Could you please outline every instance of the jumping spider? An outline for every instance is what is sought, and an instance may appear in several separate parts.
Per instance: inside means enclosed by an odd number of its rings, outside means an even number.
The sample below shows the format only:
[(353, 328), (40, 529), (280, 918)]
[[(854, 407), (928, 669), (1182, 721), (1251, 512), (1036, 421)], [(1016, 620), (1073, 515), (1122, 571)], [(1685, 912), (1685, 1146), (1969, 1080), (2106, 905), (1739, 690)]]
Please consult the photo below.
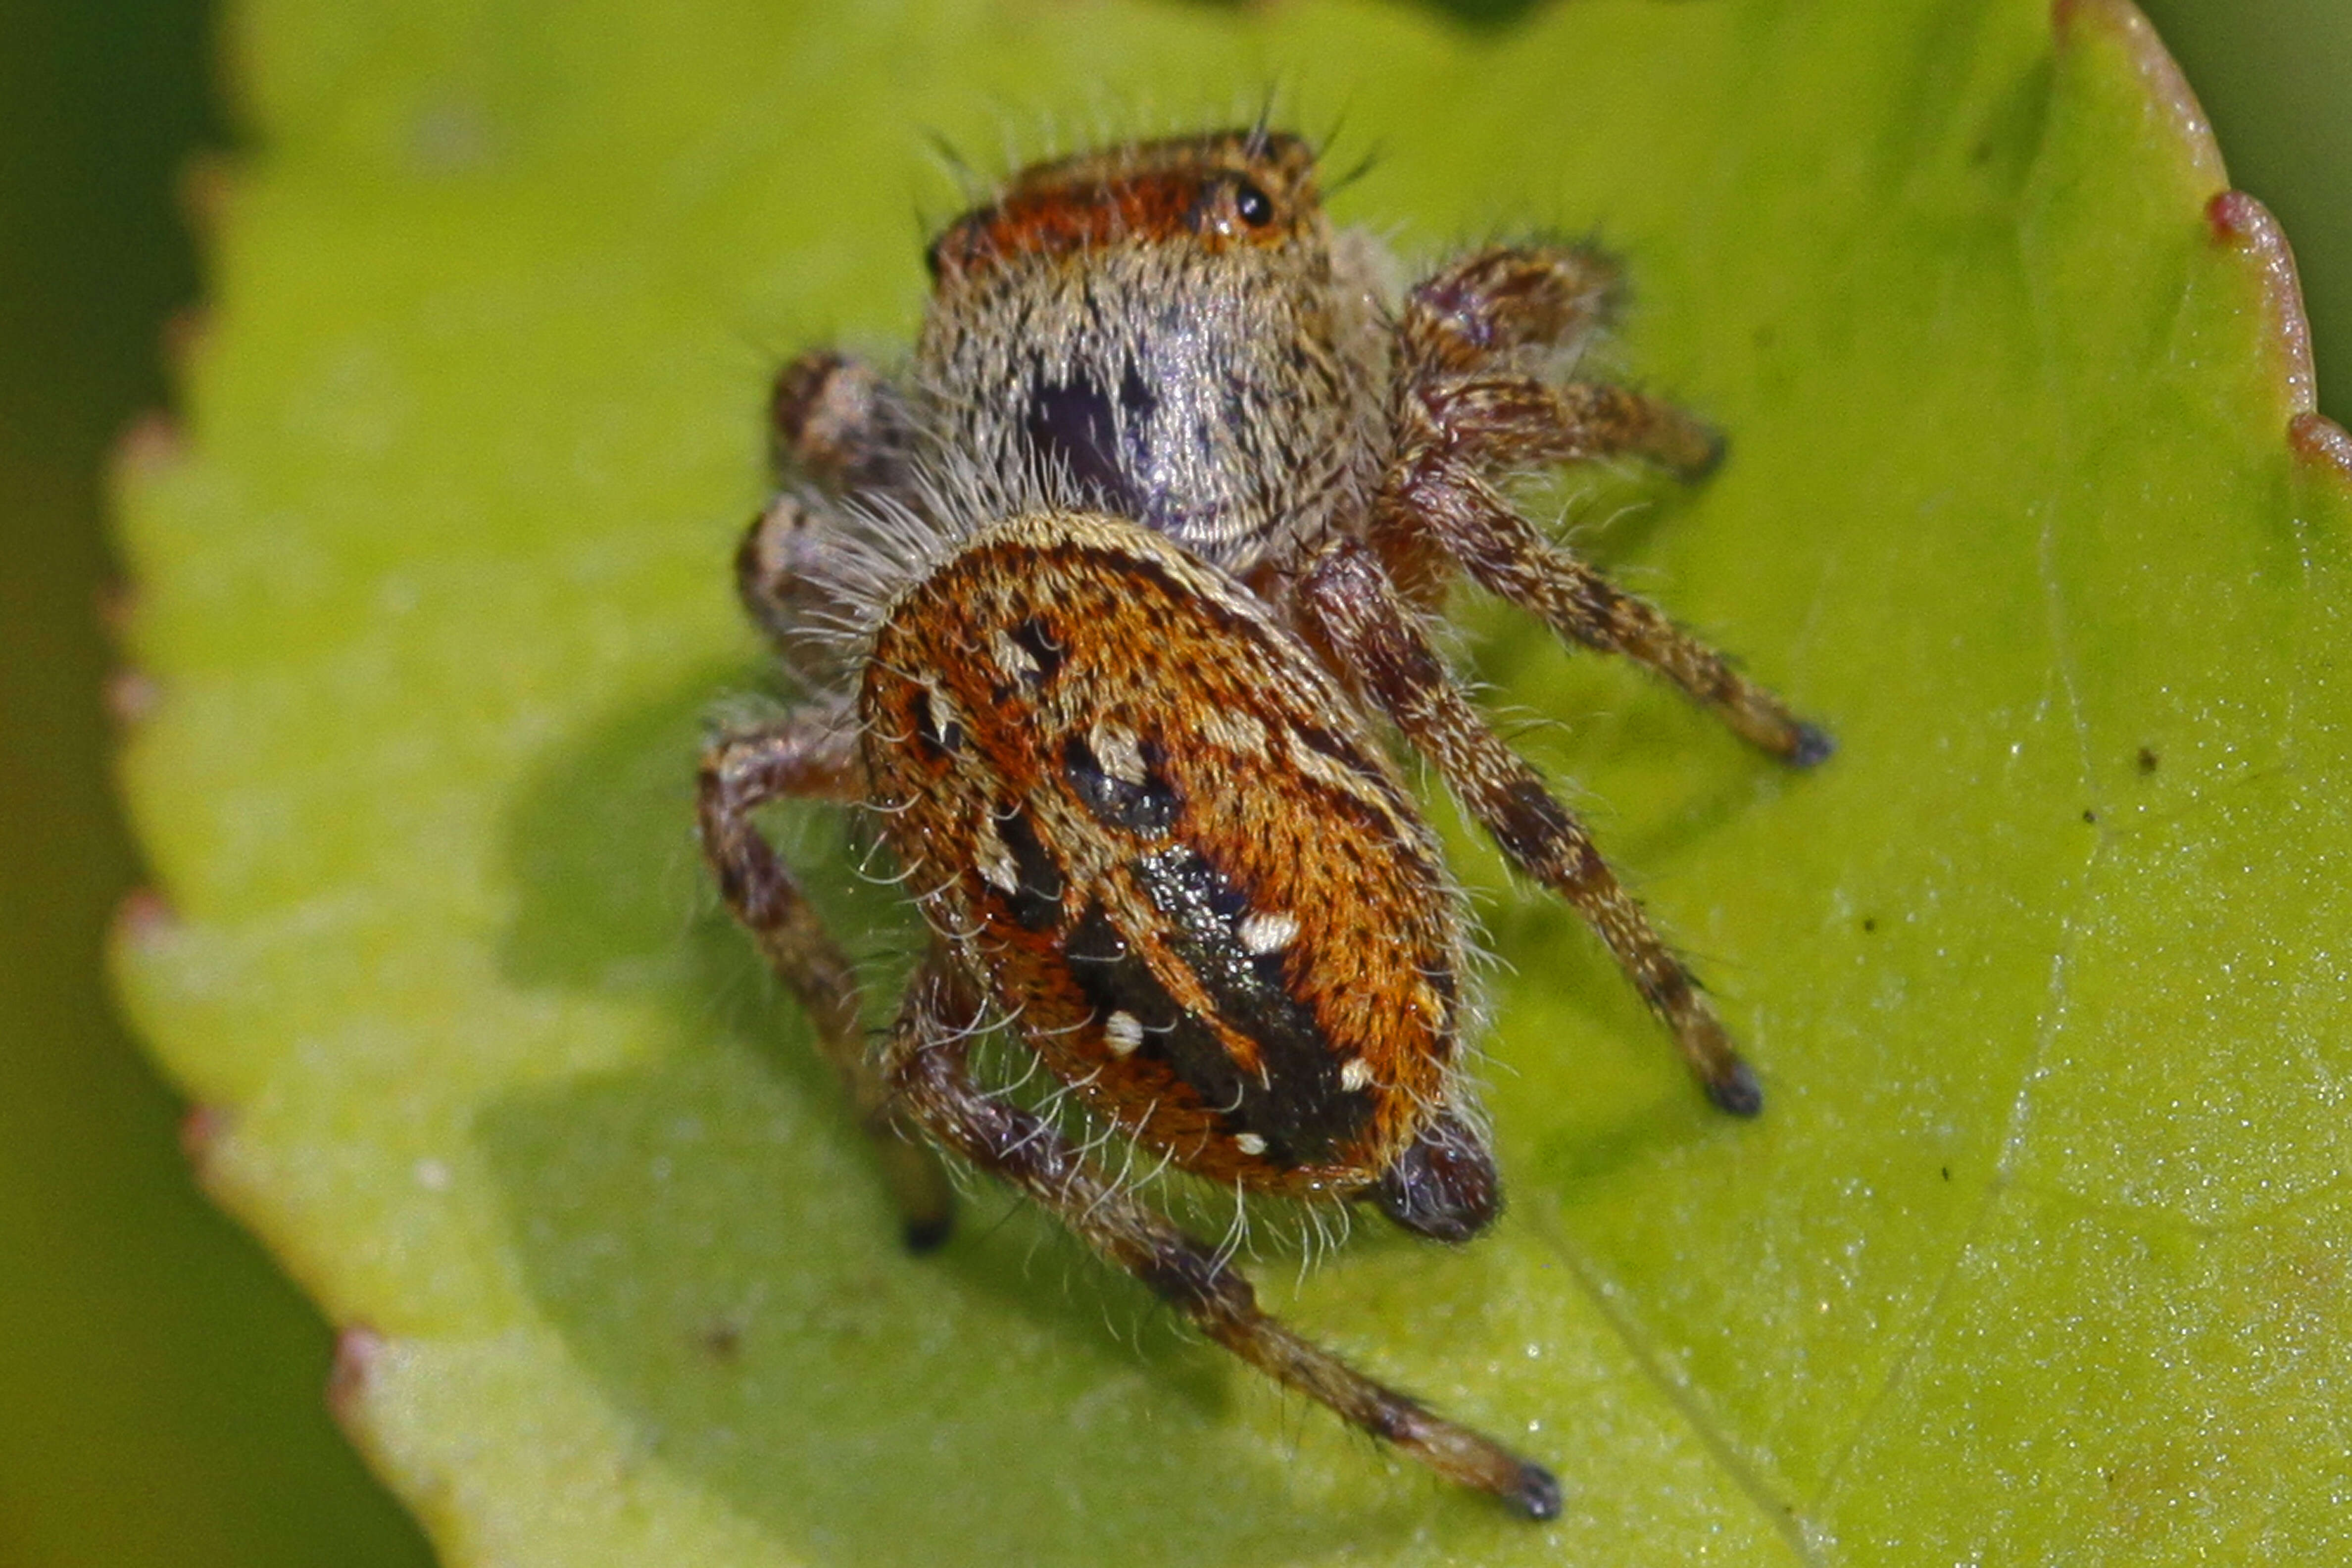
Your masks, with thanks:
[[(1028, 167), (939, 235), (927, 252), (934, 288), (909, 371), (895, 377), (829, 351), (803, 355), (779, 377), (771, 416), (782, 487), (739, 552), (741, 596), (809, 697), (776, 723), (720, 737), (701, 763), (699, 833), (728, 903), (803, 1005), (879, 1146), (915, 1246), (936, 1245), (950, 1222), (938, 1146), (1013, 1185), (1244, 1361), (1437, 1471), (1540, 1520), (1557, 1515), (1560, 1489), (1549, 1471), (1387, 1387), (1260, 1311), (1243, 1274), (1091, 1161), (1054, 1121), (976, 1080), (968, 1056), (977, 1034), (1006, 1030), (1097, 1121), (1164, 1164), (1240, 1192), (1368, 1203), (1412, 1233), (1460, 1243), (1496, 1218), (1499, 1179), (1463, 1073), (1465, 917), (1433, 837), (1377, 735), (1382, 720), (1427, 759), (1519, 869), (1568, 900), (1608, 946), (1720, 1109), (1753, 1115), (1761, 1094), (1702, 994), (1569, 812), (1469, 704), (1424, 628), (1457, 571), (1580, 643), (1650, 665), (1761, 750), (1800, 766), (1825, 757), (1829, 741), (1705, 645), (1538, 534), (1496, 487), (1509, 471), (1630, 453), (1696, 479), (1716, 463), (1718, 441), (1680, 410), (1623, 388), (1546, 375), (1607, 316), (1617, 273), (1591, 249), (1542, 246), (1479, 249), (1391, 298), (1375, 243), (1328, 224), (1307, 142), (1263, 129), (1138, 142)], [(751, 818), (782, 796), (862, 805), (905, 874), (933, 933), (885, 1044), (869, 1055), (850, 965)]]

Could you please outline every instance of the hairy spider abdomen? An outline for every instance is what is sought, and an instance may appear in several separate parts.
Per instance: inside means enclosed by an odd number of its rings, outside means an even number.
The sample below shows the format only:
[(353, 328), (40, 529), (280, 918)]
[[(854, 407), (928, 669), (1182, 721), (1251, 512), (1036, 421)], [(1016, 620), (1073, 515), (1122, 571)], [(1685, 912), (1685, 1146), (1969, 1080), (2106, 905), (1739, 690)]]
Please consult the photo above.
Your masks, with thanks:
[(1449, 1100), (1463, 1022), (1461, 921), (1432, 836), (1335, 683), (1245, 590), (1142, 526), (1095, 513), (1043, 513), (990, 525), (892, 604), (877, 630), (859, 697), (865, 761), (880, 828), (971, 978), (1054, 1073), (1103, 1116), (1182, 1170), (1256, 1191), (1351, 1196), (1381, 1181)]

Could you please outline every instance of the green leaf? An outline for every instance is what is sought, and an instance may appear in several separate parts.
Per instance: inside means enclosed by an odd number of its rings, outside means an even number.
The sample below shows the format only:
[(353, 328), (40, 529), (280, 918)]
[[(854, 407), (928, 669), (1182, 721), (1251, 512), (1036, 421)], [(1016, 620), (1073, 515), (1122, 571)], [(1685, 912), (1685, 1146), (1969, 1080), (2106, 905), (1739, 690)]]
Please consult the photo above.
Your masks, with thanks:
[[(143, 589), (134, 643), (164, 700), (125, 759), (129, 796), (176, 917), (133, 926), (119, 956), (129, 1006), (207, 1117), (202, 1175), (346, 1328), (337, 1409), (454, 1563), (2324, 1561), (2348, 1488), (2344, 946), (2352, 914), (2329, 858), (2346, 837), (2346, 447), (2315, 416), (2276, 233), (2240, 205), (2154, 38), (2119, 0), (2026, 3), (1566, 5), (1492, 37), (1368, 5), (842, 7), (463, 6), (388, 17), (288, 3), (248, 7), (240, 63), (265, 149), (232, 179), (216, 249), (216, 326), (191, 390), (193, 447), (130, 475), (121, 528)], [(1497, 229), (1598, 226), (1640, 286), (1617, 360), (1733, 434), (1731, 465), (1700, 495), (1588, 475), (1564, 490), (1581, 543), (1832, 725), (1843, 750), (1801, 778), (1762, 763), (1654, 685), (1482, 608), (1470, 651), (1532, 756), (1578, 789), (1608, 848), (1709, 976), (1770, 1091), (1758, 1123), (1708, 1113), (1625, 984), (1564, 910), (1523, 892), (1454, 824), (1498, 954), (1491, 1099), (1514, 1206), (1494, 1237), (1450, 1252), (1367, 1231), (1309, 1272), (1275, 1256), (1256, 1274), (1296, 1323), (1558, 1465), (1570, 1502), (1545, 1529), (1443, 1488), (1173, 1331), (1139, 1291), (992, 1189), (943, 1257), (909, 1258), (803, 1027), (702, 887), (688, 783), (702, 716), (764, 679), (728, 584), (733, 534), (758, 499), (764, 376), (806, 342), (903, 343), (922, 298), (910, 206), (950, 208), (924, 140), (1035, 150), (1048, 122), (1181, 125), (1246, 112), (1271, 81), (1293, 121), (1381, 157), (1338, 205), (1425, 257)], [(836, 834), (805, 815), (784, 825), (814, 883), (854, 888)], [(833, 908), (899, 941), (871, 890)]]

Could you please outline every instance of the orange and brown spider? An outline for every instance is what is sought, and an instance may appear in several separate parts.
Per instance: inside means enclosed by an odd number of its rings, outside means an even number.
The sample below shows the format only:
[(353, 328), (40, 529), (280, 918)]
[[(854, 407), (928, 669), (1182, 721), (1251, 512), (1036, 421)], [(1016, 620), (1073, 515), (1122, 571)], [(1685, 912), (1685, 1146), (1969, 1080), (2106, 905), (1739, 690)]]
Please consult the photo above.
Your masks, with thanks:
[[(1241, 1192), (1370, 1204), (1412, 1233), (1460, 1243), (1496, 1218), (1501, 1187), (1465, 1076), (1465, 916), (1436, 846), (1375, 732), (1383, 720), (1428, 759), (1513, 862), (1581, 913), (1663, 1021), (1717, 1106), (1753, 1115), (1760, 1090), (1691, 977), (1568, 811), (1468, 703), (1423, 626), (1456, 573), (1541, 616), (1566, 637), (1654, 668), (1768, 753), (1802, 766), (1827, 755), (1829, 741), (1708, 647), (1542, 537), (1496, 488), (1511, 470), (1629, 453), (1696, 479), (1718, 457), (1714, 436), (1675, 407), (1623, 389), (1545, 374), (1603, 321), (1617, 280), (1610, 261), (1581, 247), (1484, 248), (1391, 298), (1376, 245), (1328, 224), (1307, 142), (1261, 130), (1140, 142), (1026, 168), (930, 245), (934, 292), (909, 371), (892, 376), (829, 351), (804, 355), (780, 376), (772, 414), (782, 487), (739, 552), (741, 595), (809, 697), (778, 723), (719, 738), (702, 762), (699, 831), (727, 901), (803, 1003), (881, 1147), (915, 1245), (944, 1238), (950, 1203), (933, 1146), (1014, 1185), (1240, 1357), (1443, 1474), (1543, 1519), (1560, 1508), (1551, 1473), (1370, 1377), (1262, 1312), (1239, 1270), (1093, 1163), (1057, 1123), (971, 1072), (974, 1037), (997, 1028), (1031, 1051), (1090, 1115), (1165, 1164)], [(904, 870), (934, 933), (884, 1047), (869, 1056), (850, 965), (751, 818), (787, 795), (861, 806)]]

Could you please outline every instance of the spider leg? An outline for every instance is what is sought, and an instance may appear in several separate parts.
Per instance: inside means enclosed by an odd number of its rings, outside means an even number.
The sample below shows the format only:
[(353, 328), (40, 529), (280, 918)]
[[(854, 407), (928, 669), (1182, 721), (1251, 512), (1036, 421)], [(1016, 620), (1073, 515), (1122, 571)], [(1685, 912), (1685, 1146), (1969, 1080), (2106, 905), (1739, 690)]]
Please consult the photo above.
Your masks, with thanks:
[(910, 448), (910, 417), (901, 391), (865, 363), (828, 349), (803, 353), (777, 374), (770, 401), (771, 458), (781, 488), (745, 531), (735, 556), (739, 600), (803, 687), (816, 690), (840, 689), (848, 675), (847, 654), (836, 631), (844, 617), (840, 589), (821, 569), (849, 527), (839, 501), (845, 497), (892, 493), (906, 482)]
[(1088, 1246), (1142, 1282), (1212, 1339), (1277, 1383), (1310, 1397), (1370, 1435), (1391, 1443), (1448, 1480), (1490, 1493), (1530, 1519), (1554, 1519), (1561, 1507), (1559, 1484), (1549, 1471), (1368, 1376), (1259, 1310), (1251, 1283), (1220, 1252), (1188, 1235), (1097, 1172), (1057, 1131), (1027, 1111), (984, 1091), (969, 1075), (966, 1052), (975, 1014), (935, 952), (914, 980), (885, 1056), (885, 1072), (910, 1116), (982, 1171), (1001, 1178), (1051, 1212)]
[(1672, 404), (1615, 385), (1591, 382), (1554, 383), (1512, 373), (1429, 376), (1412, 387), (1401, 422), (1400, 449), (1406, 460), (1391, 468), (1392, 476), (1436, 464), (1475, 472), (1634, 456), (1657, 464), (1685, 481), (1702, 479), (1719, 464), (1725, 447), (1719, 434)]
[(1666, 678), (1749, 743), (1794, 765), (1811, 766), (1830, 756), (1834, 745), (1825, 730), (1798, 717), (1777, 695), (1746, 677), (1724, 655), (1641, 598), (1622, 592), (1594, 568), (1545, 540), (1491, 485), (1461, 464), (1435, 458), (1413, 462), (1393, 474), (1382, 503), (1391, 529), (1417, 531), (1489, 592), (1539, 616), (1563, 637), (1597, 650), (1627, 656)]
[(1649, 458), (1687, 480), (1703, 477), (1720, 461), (1724, 445), (1717, 434), (1675, 405), (1622, 387), (1583, 381), (1559, 384), (1528, 374), (1524, 350), (1570, 348), (1607, 322), (1622, 289), (1615, 261), (1590, 247), (1491, 247), (1450, 265), (1409, 290), (1396, 325), (1404, 360), (1400, 434), (1407, 449), (1433, 444), (1494, 463), (1559, 462), (1627, 454)]
[(1485, 477), (1496, 470), (1635, 454), (1693, 480), (1715, 468), (1724, 448), (1717, 434), (1671, 404), (1597, 382), (1559, 384), (1515, 370), (1515, 351), (1567, 342), (1600, 323), (1612, 302), (1618, 274), (1607, 258), (1587, 249), (1528, 248), (1484, 250), (1439, 272), (1411, 291), (1397, 325), (1407, 364), (1395, 411), (1396, 452), (1375, 501), (1370, 533), (1388, 569), (1417, 605), (1433, 605), (1457, 565), (1487, 590), (1539, 616), (1562, 637), (1589, 647), (1624, 655), (1658, 670), (1754, 745), (1801, 766), (1822, 762), (1832, 749), (1827, 732), (1794, 715), (1778, 697), (1744, 676), (1720, 652), (1539, 535)]
[(787, 489), (778, 492), (749, 525), (738, 547), (734, 564), (739, 598), (751, 620), (762, 631), (788, 670), (804, 689), (830, 692), (847, 689), (849, 652), (837, 629), (845, 616), (839, 590), (820, 570), (828, 552), (835, 547), (844, 525), (833, 501), (819, 492)]
[(1463, 373), (1483, 368), (1518, 349), (1559, 347), (1606, 323), (1622, 291), (1622, 269), (1605, 252), (1580, 247), (1493, 247), (1457, 259), (1413, 287), (1407, 295), (1399, 322), (1400, 336), (1413, 363), (1431, 373)]
[(840, 1078), (877, 1148), (910, 1247), (925, 1251), (943, 1242), (952, 1223), (952, 1198), (944, 1173), (928, 1148), (906, 1137), (882, 1078), (867, 1057), (856, 985), (847, 956), (824, 929), (798, 884), (752, 820), (761, 807), (785, 797), (851, 801), (863, 796), (864, 771), (856, 751), (854, 727), (838, 708), (828, 705), (797, 709), (772, 725), (720, 737), (705, 749), (698, 779), (698, 826), (703, 852), (736, 919), (750, 931), (772, 969), (791, 988), (812, 1021), (818, 1050)]
[(910, 420), (901, 393), (868, 363), (828, 348), (801, 354), (777, 374), (769, 403), (771, 460), (779, 474), (800, 474), (834, 493), (889, 485), (902, 474)]
[(1653, 928), (1645, 913), (1604, 861), (1582, 824), (1550, 794), (1534, 769), (1507, 747), (1473, 709), (1369, 545), (1347, 541), (1326, 552), (1300, 582), (1297, 597), (1305, 619), (1344, 671), (1350, 672), (1415, 748), (1431, 759), (1455, 794), (1521, 870), (1569, 900), (1606, 945), (1647, 1003), (1664, 1023), (1713, 1103), (1732, 1114), (1753, 1115), (1761, 1108), (1761, 1089), (1690, 973)]

